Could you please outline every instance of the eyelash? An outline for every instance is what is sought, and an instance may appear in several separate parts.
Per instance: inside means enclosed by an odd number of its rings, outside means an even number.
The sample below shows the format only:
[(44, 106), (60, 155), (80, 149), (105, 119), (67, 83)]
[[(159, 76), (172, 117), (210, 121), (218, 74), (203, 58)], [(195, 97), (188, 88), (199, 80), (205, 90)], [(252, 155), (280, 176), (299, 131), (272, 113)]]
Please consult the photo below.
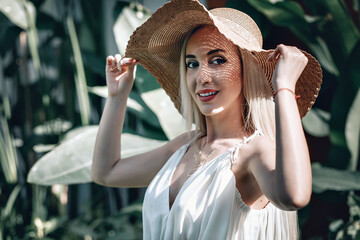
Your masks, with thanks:
[(224, 64), (227, 60), (221, 57), (217, 57), (211, 62), (220, 61), (218, 60), (222, 61), (216, 65)]
[(197, 61), (191, 60), (193, 61), (188, 61), (186, 64), (186, 68), (195, 68), (190, 66), (190, 65), (195, 64), (197, 64), (196, 68), (198, 65), (199, 65)]
[[(212, 63), (216, 65), (220, 65), (225, 63), (226, 62), (228, 61), (222, 57), (216, 57), (216, 58), (210, 61), (210, 63)], [(186, 64), (186, 68), (194, 68), (198, 66), (199, 65), (197, 61), (193, 60), (189, 61)], [(191, 67), (192, 64), (196, 64), (196, 66)], [(220, 63), (215, 63), (216, 61), (220, 61)]]

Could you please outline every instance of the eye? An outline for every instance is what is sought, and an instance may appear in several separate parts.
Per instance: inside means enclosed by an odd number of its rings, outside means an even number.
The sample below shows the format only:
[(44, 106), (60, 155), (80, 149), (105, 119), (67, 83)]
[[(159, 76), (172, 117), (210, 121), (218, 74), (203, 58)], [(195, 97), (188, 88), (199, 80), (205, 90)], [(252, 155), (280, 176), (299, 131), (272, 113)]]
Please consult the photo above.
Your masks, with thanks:
[(217, 65), (219, 65), (224, 64), (227, 60), (221, 57), (217, 57), (213, 59), (212, 59), (211, 63)]
[(195, 68), (199, 66), (199, 63), (197, 61), (191, 60), (193, 61), (188, 61), (186, 64), (186, 68)]

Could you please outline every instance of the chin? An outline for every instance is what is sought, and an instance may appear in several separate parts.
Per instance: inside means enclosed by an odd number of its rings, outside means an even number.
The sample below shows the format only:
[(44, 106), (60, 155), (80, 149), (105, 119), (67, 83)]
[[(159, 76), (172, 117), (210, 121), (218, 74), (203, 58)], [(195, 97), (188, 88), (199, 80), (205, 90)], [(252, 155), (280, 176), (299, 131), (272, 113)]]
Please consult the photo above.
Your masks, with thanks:
[(201, 112), (204, 116), (213, 116), (218, 114), (222, 112), (223, 112), (224, 108), (223, 107), (219, 107), (217, 108), (213, 108), (209, 109), (211, 108), (202, 109)]

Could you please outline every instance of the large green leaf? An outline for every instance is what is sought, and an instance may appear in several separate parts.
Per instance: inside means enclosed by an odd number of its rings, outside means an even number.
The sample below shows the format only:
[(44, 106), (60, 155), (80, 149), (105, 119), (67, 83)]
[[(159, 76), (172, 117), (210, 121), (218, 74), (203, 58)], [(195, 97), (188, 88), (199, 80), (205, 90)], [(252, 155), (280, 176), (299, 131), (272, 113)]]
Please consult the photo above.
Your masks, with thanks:
[(338, 68), (338, 69), (342, 69), (343, 66), (356, 43), (359, 39), (359, 33), (353, 21), (356, 18), (352, 18), (348, 8), (351, 8), (350, 5), (345, 6), (346, 2), (338, 0), (329, 1), (317, 0), (304, 0), (307, 10), (311, 12), (313, 15), (317, 16), (322, 20), (315, 23), (314, 26), (317, 30), (317, 34), (321, 36), (325, 41)]
[[(65, 184), (72, 184), (90, 182), (91, 180), (91, 168), (94, 145), (98, 129), (98, 126), (88, 126), (77, 129), (70, 132), (68, 137), (65, 138), (65, 141), (58, 146), (39, 160), (36, 163), (31, 169), (28, 175), (28, 182), (30, 183), (42, 185)], [(122, 150), (121, 156), (124, 158), (152, 150), (164, 144), (166, 142), (149, 139), (127, 133), (123, 133), (121, 138)]]
[(168, 138), (168, 139), (172, 139), (182, 133), (186, 131), (185, 122), (183, 118), (179, 112), (178, 112), (170, 98), (160, 86), (159, 84), (153, 76), (141, 66), (138, 66), (136, 75), (135, 84), (140, 93), (142, 98), (149, 108), (155, 113), (159, 120), (163, 130)]
[(138, 8), (132, 7), (123, 7), (122, 11), (116, 20), (114, 26), (113, 25), (113, 30), (117, 46), (119, 51), (122, 56), (124, 56), (127, 43), (130, 37), (134, 30), (149, 18), (150, 16), (149, 12), (141, 9), (138, 4)]
[(323, 137), (328, 136), (329, 132), (329, 124), (330, 114), (327, 112), (320, 109), (314, 108), (312, 108), (305, 116), (302, 120), (302, 123), (305, 131), (313, 136), (318, 137)]
[(339, 72), (338, 68), (334, 62), (327, 45), (322, 38), (321, 39), (318, 33), (319, 31), (315, 28), (314, 28), (310, 17), (305, 14), (302, 8), (298, 3), (291, 1), (281, 1), (259, 0), (247, 0), (252, 6), (262, 13), (275, 25), (289, 28), (293, 33), (307, 45), (323, 67), (329, 72), (337, 76)]
[(360, 86), (360, 70), (358, 65), (360, 61), (360, 40), (358, 42), (351, 55), (350, 55), (340, 76), (340, 80), (336, 90), (331, 109), (330, 132), (330, 139), (334, 147), (330, 151), (328, 162), (330, 166), (344, 169), (350, 167), (350, 153), (347, 144), (345, 134), (345, 127), (349, 111), (353, 103)]
[(356, 169), (358, 165), (360, 141), (360, 88), (350, 108), (345, 127), (345, 136), (347, 144), (348, 147), (351, 154), (351, 157), (349, 167), (350, 170), (356, 170)]
[(0, 12), (1, 12), (5, 15), (16, 25), (25, 30), (28, 28), (28, 23), (27, 19), (26, 14), (22, 5), (21, 1), (17, 0), (4, 0), (0, 1)]
[(161, 125), (168, 138), (172, 139), (186, 131), (185, 121), (175, 107), (173, 103), (170, 98), (163, 89), (157, 89), (155, 90), (149, 91), (141, 94), (142, 97), (147, 104), (158, 117)]
[(333, 168), (322, 166), (318, 163), (312, 163), (312, 180), (313, 192), (317, 193), (321, 193), (327, 190), (341, 191), (360, 190), (360, 172), (353, 171), (339, 170)]
[(305, 30), (310, 32), (310, 29), (306, 26), (300, 26), (306, 22), (304, 18), (304, 13), (301, 6), (297, 3), (292, 1), (276, 1), (276, 2), (268, 0), (248, 0), (249, 3), (255, 8), (261, 12), (271, 20), (274, 24), (282, 26), (297, 26)]
[[(334, 0), (332, 1), (321, 1), (321, 3), (328, 11), (331, 15), (331, 19), (330, 23), (332, 23), (331, 30), (331, 38), (338, 40), (335, 42), (336, 46), (329, 46), (332, 50), (335, 61), (337, 58), (336, 53), (343, 53), (343, 58), (338, 57), (338, 67), (345, 63), (349, 55), (352, 53), (353, 49), (359, 40), (360, 36), (358, 31), (345, 5), (344, 1)], [(341, 51), (338, 50), (341, 49)]]

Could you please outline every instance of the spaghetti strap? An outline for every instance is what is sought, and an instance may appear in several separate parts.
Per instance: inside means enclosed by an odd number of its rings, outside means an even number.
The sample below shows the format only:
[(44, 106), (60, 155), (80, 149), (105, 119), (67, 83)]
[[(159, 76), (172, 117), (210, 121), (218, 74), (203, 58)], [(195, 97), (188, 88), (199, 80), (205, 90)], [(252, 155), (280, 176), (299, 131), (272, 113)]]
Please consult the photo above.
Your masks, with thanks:
[(231, 165), (235, 164), (237, 162), (239, 153), (239, 149), (245, 146), (257, 136), (261, 135), (260, 132), (261, 131), (255, 130), (253, 134), (252, 135), (248, 137), (244, 137), (242, 141), (234, 146), (233, 150), (231, 152), (231, 158), (230, 156)]

